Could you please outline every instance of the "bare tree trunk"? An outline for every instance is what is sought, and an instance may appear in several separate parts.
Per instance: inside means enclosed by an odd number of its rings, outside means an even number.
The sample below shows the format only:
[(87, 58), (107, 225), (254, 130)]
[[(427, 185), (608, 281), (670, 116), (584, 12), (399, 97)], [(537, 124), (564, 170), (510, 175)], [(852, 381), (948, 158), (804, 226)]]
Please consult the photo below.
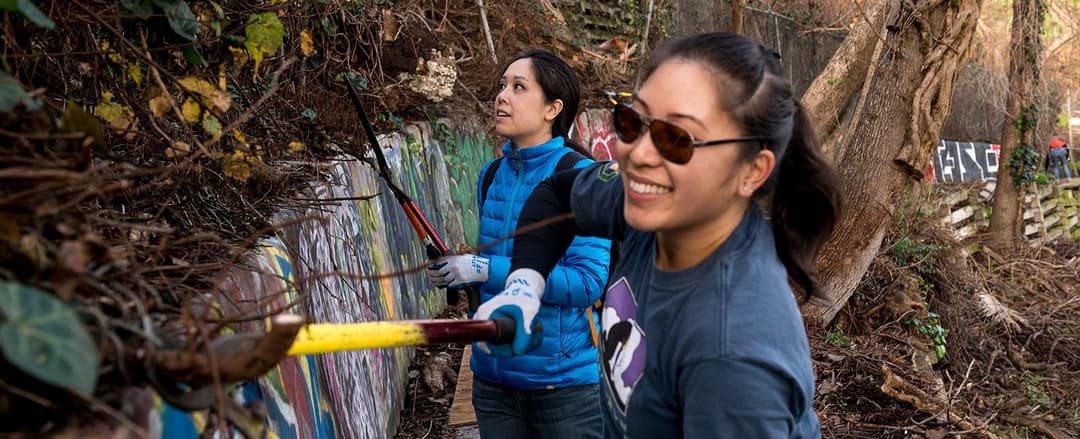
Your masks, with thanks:
[(1006, 108), (1006, 120), (1003, 126), (999, 159), (999, 168), (993, 203), (989, 232), (991, 244), (1000, 248), (1007, 248), (1018, 243), (1022, 234), (1021, 199), (1022, 193), (1018, 188), (1012, 172), (1008, 165), (1017, 148), (1033, 148), (1034, 128), (1024, 115), (1024, 107), (1035, 102), (1034, 91), (1038, 82), (1041, 50), (1041, 34), (1044, 0), (1014, 0), (1010, 47), (1009, 87)]
[(861, 17), (835, 53), (826, 67), (815, 79), (802, 97), (802, 103), (813, 118), (819, 135), (826, 141), (821, 145), (826, 156), (835, 160), (833, 153), (837, 149), (834, 144), (838, 137), (835, 133), (841, 123), (841, 116), (857, 91), (861, 89), (865, 81), (873, 54), (885, 31), (883, 20), (888, 0), (876, 0), (860, 10)]
[(744, 14), (746, 7), (746, 0), (730, 0), (731, 5), (732, 23), (732, 32), (739, 34), (743, 34), (744, 28)]
[(898, 195), (909, 189), (915, 181), (921, 179), (949, 110), (953, 84), (966, 59), (972, 42), (982, 0), (890, 0), (886, 6), (884, 39), (876, 47), (869, 74), (852, 118), (852, 124), (835, 154), (844, 205), (835, 233), (825, 245), (817, 261), (817, 276), (822, 288), (821, 295), (813, 297), (803, 310), (807, 316), (824, 323), (830, 322), (851, 296), (879, 249), (896, 207)]

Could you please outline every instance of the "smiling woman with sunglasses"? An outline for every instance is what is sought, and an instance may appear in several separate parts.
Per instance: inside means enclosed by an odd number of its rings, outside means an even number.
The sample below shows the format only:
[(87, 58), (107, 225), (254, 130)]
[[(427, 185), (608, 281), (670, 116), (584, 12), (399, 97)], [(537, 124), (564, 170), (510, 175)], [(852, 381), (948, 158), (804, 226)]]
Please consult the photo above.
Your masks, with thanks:
[[(666, 43), (641, 70), (636, 93), (612, 97), (617, 161), (559, 173), (538, 186), (522, 210), (519, 228), (570, 211), (575, 220), (545, 226), (516, 238), (511, 269), (500, 301), (481, 306), (475, 318), (505, 315), (520, 321), (519, 328), (533, 325), (529, 314), (507, 312), (511, 303), (525, 310), (543, 294), (545, 278), (575, 234), (600, 236), (622, 242), (621, 255), (608, 283), (602, 316), (600, 354), (607, 434), (652, 437), (820, 438), (819, 422), (812, 407), (814, 379), (808, 344), (794, 291), (803, 299), (818, 288), (809, 272), (816, 253), (832, 229), (839, 210), (839, 196), (832, 167), (822, 158), (809, 118), (793, 95), (774, 52), (734, 33), (708, 33)], [(514, 352), (524, 352), (536, 334), (518, 330), (512, 344)]]

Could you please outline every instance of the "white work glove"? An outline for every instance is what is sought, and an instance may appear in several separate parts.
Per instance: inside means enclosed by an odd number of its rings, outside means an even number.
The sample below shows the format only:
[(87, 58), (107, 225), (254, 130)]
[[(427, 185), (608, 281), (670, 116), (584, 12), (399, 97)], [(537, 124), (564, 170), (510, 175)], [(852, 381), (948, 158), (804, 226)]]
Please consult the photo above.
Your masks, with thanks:
[(542, 327), (534, 320), (541, 306), (541, 300), (545, 287), (545, 279), (535, 270), (522, 268), (510, 273), (505, 284), (505, 290), (479, 306), (473, 318), (479, 320), (498, 318), (509, 318), (515, 322), (515, 331), (512, 341), (507, 344), (496, 345), (485, 342), (477, 342), (477, 347), (486, 353), (499, 357), (510, 357), (524, 354), (540, 346), (542, 339)]
[(489, 274), (489, 259), (471, 254), (446, 256), (437, 260), (427, 271), (428, 278), (439, 287), (459, 288), (482, 283), (487, 281)]

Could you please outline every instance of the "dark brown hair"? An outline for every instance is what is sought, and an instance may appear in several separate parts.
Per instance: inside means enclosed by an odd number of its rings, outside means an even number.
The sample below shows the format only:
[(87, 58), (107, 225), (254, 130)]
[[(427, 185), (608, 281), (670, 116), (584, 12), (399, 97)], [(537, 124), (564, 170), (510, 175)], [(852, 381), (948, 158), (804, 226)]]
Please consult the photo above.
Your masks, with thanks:
[[(715, 32), (690, 36), (670, 41), (657, 51), (639, 73), (639, 86), (664, 62), (674, 59), (698, 62), (715, 73), (720, 105), (744, 131), (742, 135), (768, 139), (765, 146), (776, 156), (777, 164), (765, 185), (758, 191), (757, 196), (767, 196), (771, 189), (770, 216), (778, 256), (804, 299), (815, 293), (818, 287), (810, 272), (815, 257), (834, 227), (840, 208), (839, 190), (834, 169), (822, 156), (818, 139), (809, 116), (793, 94), (790, 83), (783, 77), (779, 54), (739, 34)], [(742, 158), (747, 161), (756, 155), (758, 144), (749, 142), (742, 145)]]
[(550, 103), (557, 99), (562, 100), (563, 104), (562, 110), (556, 117), (552, 126), (552, 137), (564, 137), (566, 146), (571, 148), (587, 157), (592, 157), (590, 152), (569, 138), (569, 131), (574, 122), (577, 115), (580, 103), (580, 86), (577, 76), (569, 65), (557, 55), (549, 51), (541, 49), (530, 49), (512, 58), (503, 69), (503, 74), (512, 62), (527, 58), (532, 60), (533, 72), (537, 79), (545, 98), (545, 102)]

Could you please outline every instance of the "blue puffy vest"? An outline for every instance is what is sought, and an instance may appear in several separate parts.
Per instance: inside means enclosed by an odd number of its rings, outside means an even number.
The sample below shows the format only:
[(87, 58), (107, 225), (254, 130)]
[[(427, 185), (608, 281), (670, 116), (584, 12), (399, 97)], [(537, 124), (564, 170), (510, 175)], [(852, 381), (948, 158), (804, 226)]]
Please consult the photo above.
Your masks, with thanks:
[[(588, 314), (593, 303), (600, 298), (608, 275), (610, 241), (604, 239), (577, 237), (549, 276), (540, 311), (537, 317), (543, 327), (543, 342), (539, 348), (525, 355), (512, 358), (496, 358), (474, 348), (470, 365), (476, 377), (488, 382), (522, 390), (576, 386), (597, 383), (599, 379), (597, 355), (590, 333)], [(522, 206), (535, 187), (554, 172), (559, 161), (569, 149), (561, 136), (543, 144), (521, 149), (513, 148), (509, 142), (501, 148), (504, 155), (480, 208), (479, 245), (484, 246), (514, 232)], [(481, 301), (486, 301), (503, 290), (512, 254), (513, 238), (482, 250), (480, 255), (490, 259), (489, 280), (480, 287)], [(481, 199), (482, 178), (477, 183), (477, 200)], [(583, 159), (574, 168), (587, 166), (592, 160)], [(480, 172), (481, 177), (487, 172), (490, 162)]]

